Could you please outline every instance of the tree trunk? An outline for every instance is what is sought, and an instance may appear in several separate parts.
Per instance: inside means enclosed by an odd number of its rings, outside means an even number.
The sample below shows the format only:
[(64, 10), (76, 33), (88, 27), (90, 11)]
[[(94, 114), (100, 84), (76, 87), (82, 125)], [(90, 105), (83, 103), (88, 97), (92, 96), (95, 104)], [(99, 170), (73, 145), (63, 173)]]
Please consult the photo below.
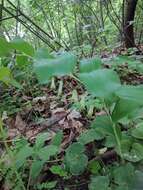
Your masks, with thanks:
[(3, 11), (3, 7), (4, 1), (2, 0), (0, 0), (0, 27), (2, 23)]
[(138, 0), (126, 0), (125, 16), (124, 22), (125, 20), (124, 27), (125, 43), (125, 47), (128, 48), (134, 47), (135, 45), (134, 32), (134, 28), (133, 24), (135, 23), (133, 23), (135, 15), (135, 12)]

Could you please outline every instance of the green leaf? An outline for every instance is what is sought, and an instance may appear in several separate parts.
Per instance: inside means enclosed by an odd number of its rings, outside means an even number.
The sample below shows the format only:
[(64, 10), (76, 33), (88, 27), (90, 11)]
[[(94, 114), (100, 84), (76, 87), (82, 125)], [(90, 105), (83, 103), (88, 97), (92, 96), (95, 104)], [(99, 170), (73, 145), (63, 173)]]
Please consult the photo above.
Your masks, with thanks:
[(0, 67), (0, 81), (1, 81), (8, 85), (11, 81), (12, 77), (10, 69), (7, 67)]
[(83, 154), (74, 154), (72, 155), (71, 153), (71, 155), (67, 153), (65, 157), (65, 161), (66, 165), (70, 172), (74, 175), (78, 175), (82, 173), (85, 169), (88, 163), (88, 158), (85, 154), (81, 153)]
[(34, 147), (34, 148), (38, 149), (42, 148), (46, 140), (48, 139), (49, 133), (43, 133), (39, 134), (36, 138), (36, 141)]
[(56, 57), (55, 59), (35, 59), (34, 67), (35, 73), (36, 73), (40, 83), (45, 84), (43, 83), (48, 83), (50, 79), (54, 76), (61, 76), (70, 74), (74, 71), (75, 67), (77, 61), (75, 56), (73, 54), (69, 53), (65, 53), (61, 55)]
[(31, 46), (33, 45), (31, 45), (23, 40), (24, 39), (18, 38), (16, 38), (10, 42), (12, 48), (17, 50), (27, 55), (32, 56), (34, 55), (34, 48)]
[(30, 61), (29, 61), (27, 56), (21, 55), (17, 55), (16, 58), (16, 62), (18, 67), (21, 68), (28, 66), (30, 63)]
[(130, 187), (132, 187), (133, 177), (134, 179), (135, 174), (133, 165), (129, 163), (126, 164), (122, 166), (116, 167), (113, 171), (114, 182), (119, 185), (124, 185)]
[(102, 62), (100, 58), (94, 57), (95, 58), (84, 59), (80, 61), (79, 68), (81, 73), (86, 73), (87, 71), (87, 73), (101, 68), (101, 66)]
[(108, 176), (95, 176), (97, 177), (93, 177), (92, 176), (91, 181), (89, 185), (89, 190), (108, 190), (109, 184), (109, 180)]
[(101, 167), (101, 166), (98, 161), (94, 160), (92, 162), (91, 160), (88, 164), (88, 168), (89, 170), (92, 174), (96, 174), (100, 171)]
[(70, 146), (69, 147), (66, 152), (65, 158), (65, 162), (66, 166), (73, 175), (78, 175), (82, 173), (87, 165), (88, 161), (88, 159), (86, 155), (84, 154), (83, 153), (85, 149), (83, 145), (79, 143), (74, 143)]
[(27, 145), (20, 149), (20, 151), (15, 155), (16, 159), (15, 157), (16, 161), (15, 160), (16, 165), (17, 170), (18, 169), (23, 166), (23, 164), (27, 161), (25, 160), (33, 154), (33, 148), (28, 145), (30, 144), (27, 144)]
[[(132, 190), (127, 187), (129, 186), (122, 185), (118, 186), (115, 190)], [(135, 190), (135, 189), (134, 188), (134, 190)]]
[(61, 177), (66, 177), (67, 176), (67, 172), (62, 168), (63, 167), (59, 165), (55, 165), (51, 167), (50, 170), (53, 174), (59, 175)]
[(7, 42), (5, 38), (0, 37), (0, 57), (7, 56), (10, 51), (12, 50), (10, 45), (9, 42)]
[(113, 125), (109, 116), (105, 115), (101, 115), (103, 116), (97, 116), (95, 120), (92, 122), (91, 127), (92, 128), (93, 128), (97, 130), (98, 128), (98, 131), (102, 133), (104, 136), (105, 137), (107, 135), (113, 135), (114, 133), (112, 126)]
[(51, 144), (56, 146), (59, 147), (61, 145), (63, 137), (63, 132), (61, 131), (59, 131), (54, 137)]
[(123, 154), (123, 158), (131, 162), (137, 162), (143, 160), (143, 145), (142, 145), (138, 143), (133, 143), (132, 146), (131, 146), (129, 151), (124, 153)]
[(14, 79), (13, 78), (11, 72), (11, 70), (7, 67), (0, 67), (0, 81), (1, 81), (7, 85), (11, 85), (10, 84), (15, 87), (21, 89), (22, 89), (22, 86)]
[(115, 57), (115, 59), (114, 57), (112, 61), (114, 65), (116, 62), (117, 65), (121, 65), (126, 63), (131, 64), (133, 64), (131, 63), (135, 60), (133, 59), (132, 59), (127, 56), (121, 56), (123, 55), (119, 56), (121, 55)]
[(116, 91), (116, 95), (119, 97), (119, 101), (116, 104), (112, 114), (112, 118), (115, 122), (124, 117), (128, 115), (134, 111), (136, 109), (142, 106), (143, 106), (142, 98), (143, 96), (143, 86), (122, 86)]
[(134, 183), (132, 187), (133, 190), (142, 190), (143, 188), (143, 180), (142, 182), (143, 176), (143, 172), (138, 170), (134, 172), (136, 173), (135, 174)]
[(116, 104), (112, 113), (112, 118), (114, 122), (116, 122), (121, 119), (130, 114), (139, 107), (140, 107), (140, 102), (135, 101), (126, 99), (120, 99)]
[(32, 178), (35, 179), (37, 176), (38, 178), (38, 176), (40, 173), (43, 167), (44, 162), (42, 161), (36, 160), (35, 162), (34, 160), (31, 166), (31, 173), (30, 173)]
[(44, 161), (48, 161), (52, 155), (53, 156), (56, 155), (58, 152), (58, 147), (53, 145), (48, 145), (50, 146), (47, 146), (43, 148), (40, 149), (38, 153), (38, 154), (41, 160), (42, 159)]
[(86, 144), (87, 144), (95, 140), (100, 140), (104, 138), (103, 134), (99, 131), (95, 129), (90, 129), (80, 135), (78, 139), (78, 142), (85, 145)]
[(107, 98), (107, 99), (111, 97), (116, 90), (120, 87), (120, 81), (118, 76), (113, 70), (105, 69), (99, 69), (97, 70), (89, 73), (85, 73), (79, 74), (79, 77), (81, 81), (85, 86), (89, 92), (97, 97), (103, 98)]
[(115, 147), (117, 144), (116, 139), (114, 135), (109, 135), (108, 137), (107, 135), (104, 145), (109, 148)]
[(84, 152), (85, 150), (85, 149), (84, 145), (81, 144), (77, 142), (78, 143), (73, 143), (73, 144), (69, 146), (66, 152), (67, 154), (72, 155), (76, 155)]
[(133, 137), (137, 138), (138, 139), (143, 139), (143, 122), (141, 123), (140, 123), (134, 128), (133, 128), (131, 133)]
[(119, 88), (118, 89), (115, 94), (119, 97), (119, 98), (127, 100), (138, 102), (142, 105), (143, 105), (142, 101), (143, 93), (143, 86), (141, 85), (137, 86), (126, 85), (122, 86)]
[(41, 59), (50, 59), (54, 58), (54, 56), (50, 54), (48, 49), (46, 48), (40, 48), (35, 52), (34, 57), (36, 60)]

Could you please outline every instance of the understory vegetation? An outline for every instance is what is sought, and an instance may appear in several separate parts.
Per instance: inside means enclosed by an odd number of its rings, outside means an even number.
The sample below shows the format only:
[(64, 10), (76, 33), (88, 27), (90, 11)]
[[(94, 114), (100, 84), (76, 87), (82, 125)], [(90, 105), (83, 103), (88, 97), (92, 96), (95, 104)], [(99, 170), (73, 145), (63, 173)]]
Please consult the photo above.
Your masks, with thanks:
[(16, 0), (1, 0), (0, 5), (0, 190), (119, 190), (143, 190), (143, 184), (143, 71), (143, 2), (139, 0), (93, 0), (39, 0), (26, 0), (22, 1)]

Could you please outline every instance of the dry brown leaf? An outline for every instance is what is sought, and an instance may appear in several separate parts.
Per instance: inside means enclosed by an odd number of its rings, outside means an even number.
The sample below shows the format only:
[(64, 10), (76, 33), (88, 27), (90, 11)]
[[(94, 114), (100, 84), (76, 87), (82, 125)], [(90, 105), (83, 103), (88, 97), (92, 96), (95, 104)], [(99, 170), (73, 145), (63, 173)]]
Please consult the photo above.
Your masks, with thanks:
[(1, 188), (3, 188), (0, 190), (11, 190), (10, 185), (9, 186), (6, 182)]
[(52, 115), (59, 115), (67, 113), (65, 109), (60, 107), (61, 108), (57, 108), (53, 110), (52, 111)]
[[(27, 139), (30, 141), (31, 141), (35, 140), (37, 136), (41, 131), (40, 130), (42, 129), (38, 128), (34, 128), (27, 130), (25, 134)], [(56, 133), (50, 130), (48, 132), (49, 134), (47, 138), (47, 141), (51, 140), (55, 135)]]
[(77, 110), (72, 110), (68, 116), (66, 117), (69, 119), (77, 119), (81, 118), (81, 116), (80, 112), (76, 111)]
[(19, 113), (18, 115), (17, 113), (15, 121), (15, 128), (18, 129), (22, 134), (25, 130), (27, 125), (22, 119)]
[(41, 96), (43, 97), (37, 97), (33, 99), (33, 103), (37, 103), (39, 101), (43, 102), (47, 100), (47, 97), (45, 96)]
[(8, 139), (12, 140), (13, 139), (16, 137), (21, 135), (20, 131), (16, 129), (12, 128), (14, 129), (9, 129), (8, 132)]
[(106, 112), (103, 110), (99, 112), (96, 112), (96, 116), (106, 115)]

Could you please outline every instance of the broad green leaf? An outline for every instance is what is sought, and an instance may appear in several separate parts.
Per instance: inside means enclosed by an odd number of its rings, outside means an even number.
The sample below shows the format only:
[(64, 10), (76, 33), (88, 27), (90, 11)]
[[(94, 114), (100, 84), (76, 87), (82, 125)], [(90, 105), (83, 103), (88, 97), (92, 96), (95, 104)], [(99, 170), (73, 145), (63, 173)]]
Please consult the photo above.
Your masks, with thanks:
[(88, 158), (85, 154), (81, 153), (83, 154), (72, 154), (74, 155), (66, 153), (65, 159), (65, 163), (70, 172), (74, 175), (78, 175), (82, 173), (85, 169), (88, 163)]
[(34, 148), (38, 149), (42, 148), (46, 140), (48, 139), (49, 133), (43, 133), (39, 134), (36, 138), (36, 141), (34, 147)]
[(116, 139), (114, 135), (109, 135), (108, 137), (107, 135), (104, 145), (109, 148), (115, 147), (117, 144)]
[(134, 183), (132, 187), (132, 190), (142, 190), (143, 188), (143, 179), (142, 181), (143, 177), (143, 172), (138, 170), (136, 171), (135, 172), (135, 176)]
[(24, 40), (20, 38), (16, 38), (10, 42), (12, 48), (17, 50), (27, 55), (32, 56), (34, 55), (34, 48), (29, 43), (24, 41)]
[(95, 129), (90, 129), (80, 135), (78, 139), (78, 143), (79, 141), (81, 144), (85, 144), (84, 145), (89, 143), (95, 140), (100, 140), (104, 138), (104, 135), (99, 131)]
[(12, 77), (10, 69), (7, 67), (0, 67), (0, 81), (1, 81), (8, 85), (11, 81)]
[(30, 61), (29, 61), (27, 56), (23, 55), (17, 55), (16, 58), (16, 62), (18, 67), (21, 68), (28, 66), (30, 63)]
[(22, 87), (12, 76), (10, 69), (7, 67), (0, 67), (0, 81), (1, 81), (7, 85), (11, 85), (17, 88), (22, 89)]
[(118, 76), (117, 73), (112, 70), (106, 69), (98, 69), (98, 70), (90, 72), (91, 73), (83, 73), (79, 74), (79, 77), (81, 81), (85, 86), (89, 92), (97, 97), (103, 98), (107, 99), (111, 97), (116, 90), (120, 87), (120, 81)]
[(143, 145), (142, 145), (138, 143), (133, 143), (131, 147), (129, 147), (129, 150), (123, 153), (123, 157), (124, 159), (129, 161), (132, 162), (137, 162), (141, 160), (143, 160)]
[(30, 144), (27, 144), (27, 145), (20, 149), (21, 150), (17, 153), (16, 153), (15, 157), (16, 161), (15, 160), (16, 166), (17, 170), (18, 169), (23, 166), (23, 164), (27, 161), (25, 160), (33, 154), (33, 148), (28, 145)]
[(0, 37), (0, 57), (7, 56), (10, 51), (12, 50), (10, 45), (9, 42), (7, 42), (5, 38)]
[(117, 167), (113, 170), (113, 174), (114, 182), (119, 185), (124, 185), (130, 187), (132, 187), (133, 178), (135, 177), (135, 174), (133, 165), (129, 163), (126, 164), (122, 166)]
[(67, 149), (65, 157), (65, 162), (66, 166), (73, 175), (78, 175), (82, 173), (87, 165), (88, 161), (88, 159), (86, 155), (82, 153), (86, 150), (82, 144), (78, 143), (74, 143)]
[(115, 93), (119, 98), (128, 100), (137, 102), (141, 104), (142, 105), (143, 105), (142, 101), (143, 93), (143, 85), (135, 86), (128, 85), (125, 85), (121, 86), (121, 87), (117, 89), (116, 93)]
[(61, 177), (66, 177), (67, 176), (67, 172), (62, 168), (63, 167), (59, 165), (55, 165), (51, 167), (50, 170), (53, 174), (59, 175)]
[(109, 180), (108, 176), (94, 176), (96, 177), (92, 177), (91, 180), (90, 184), (89, 185), (89, 190), (108, 190), (109, 184)]
[(40, 149), (38, 153), (39, 156), (41, 160), (45, 161), (44, 162), (49, 160), (51, 156), (53, 156), (57, 154), (58, 152), (58, 147), (53, 145), (49, 145), (45, 147)]
[(130, 114), (139, 107), (140, 107), (141, 102), (127, 99), (120, 99), (116, 104), (113, 111), (112, 116), (113, 121), (116, 122), (121, 119)]
[(59, 131), (54, 137), (51, 144), (56, 146), (59, 147), (61, 145), (63, 137), (63, 132), (61, 131)]
[[(113, 128), (113, 124), (109, 116), (105, 115), (101, 115), (103, 116), (97, 116), (95, 120), (92, 123), (91, 127), (95, 129), (103, 135), (104, 138), (105, 136), (105, 145), (104, 143), (105, 147), (107, 144), (107, 147), (115, 147), (117, 144), (116, 137), (115, 139), (115, 134)], [(121, 130), (119, 126), (116, 127), (116, 132), (118, 136), (119, 139), (123, 138), (122, 137)]]
[(104, 136), (105, 137), (107, 135), (113, 135), (114, 133), (112, 126), (113, 125), (109, 116), (105, 115), (101, 115), (103, 116), (97, 116), (95, 120), (92, 122), (91, 127), (92, 128), (93, 128), (97, 130), (98, 128), (98, 131), (102, 133)]
[(91, 160), (88, 164), (88, 168), (89, 170), (92, 174), (96, 174), (100, 171), (101, 167), (101, 166), (98, 161), (94, 160), (92, 162)]
[(76, 155), (84, 152), (85, 150), (85, 149), (84, 145), (81, 144), (77, 142), (78, 143), (73, 143), (73, 144), (69, 146), (66, 152), (67, 154), (72, 155)]
[(129, 189), (129, 187), (125, 185), (121, 185), (114, 189), (115, 190), (136, 190), (134, 189)]
[(115, 121), (117, 121), (122, 118), (130, 114), (136, 109), (142, 106), (143, 106), (142, 98), (143, 96), (143, 86), (122, 86), (116, 91), (116, 95), (119, 97), (119, 101), (116, 104), (112, 114), (112, 119)]
[(133, 128), (131, 133), (133, 137), (137, 138), (138, 139), (143, 139), (143, 123), (139, 123), (135, 128)]
[(65, 53), (61, 55), (56, 57), (55, 59), (35, 59), (34, 67), (35, 73), (36, 73), (40, 83), (48, 83), (50, 79), (54, 76), (61, 76), (70, 74), (74, 71), (76, 63), (76, 58), (73, 54), (69, 53)]
[(54, 56), (50, 54), (48, 49), (46, 48), (40, 48), (35, 52), (34, 57), (36, 60), (41, 59), (50, 59), (54, 58)]
[(44, 162), (42, 161), (36, 160), (35, 162), (34, 160), (31, 166), (31, 175), (32, 179), (34, 179), (39, 176), (40, 173), (43, 167)]
[(80, 61), (79, 68), (81, 73), (87, 73), (101, 68), (101, 66), (102, 62), (100, 58), (94, 57), (95, 58), (84, 59)]

